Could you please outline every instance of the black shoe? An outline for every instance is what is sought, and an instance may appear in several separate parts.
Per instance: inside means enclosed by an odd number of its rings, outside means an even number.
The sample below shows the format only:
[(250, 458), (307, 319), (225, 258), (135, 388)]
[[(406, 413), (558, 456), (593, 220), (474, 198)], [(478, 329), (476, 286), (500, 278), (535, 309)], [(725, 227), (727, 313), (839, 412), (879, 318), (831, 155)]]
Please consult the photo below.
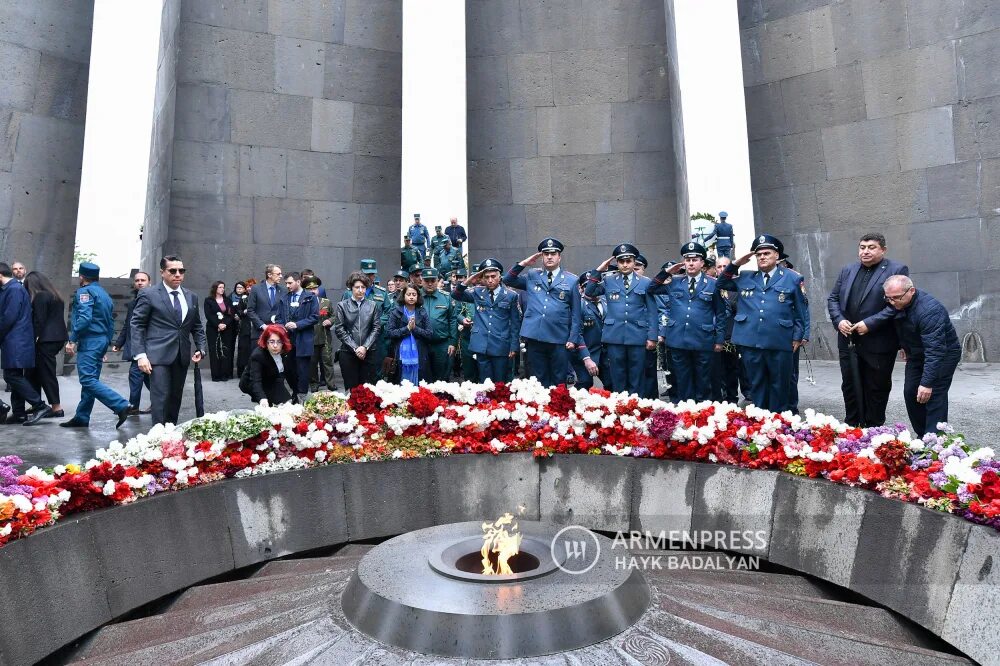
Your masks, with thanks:
[(128, 412), (129, 416), (138, 416), (140, 413), (139, 408), (130, 406), (128, 409)]
[(47, 404), (45, 407), (33, 411), (30, 416), (26, 419), (22, 425), (29, 426), (37, 425), (53, 411)]
[(4, 403), (0, 403), (0, 424), (6, 423), (8, 415), (10, 411), (10, 406)]
[(120, 428), (127, 419), (131, 414), (132, 406), (130, 405), (125, 406), (127, 407), (115, 413), (118, 417), (116, 425), (116, 429)]
[(69, 420), (61, 423), (60, 422), (60, 427), (69, 428), (89, 428), (89, 423), (84, 422), (74, 417)]
[(8, 418), (6, 421), (7, 424), (22, 424), (28, 419), (27, 415), (23, 414), (17, 414)]
[(51, 413), (43, 418), (62, 418), (65, 416), (64, 411), (61, 409), (57, 411), (51, 409)]

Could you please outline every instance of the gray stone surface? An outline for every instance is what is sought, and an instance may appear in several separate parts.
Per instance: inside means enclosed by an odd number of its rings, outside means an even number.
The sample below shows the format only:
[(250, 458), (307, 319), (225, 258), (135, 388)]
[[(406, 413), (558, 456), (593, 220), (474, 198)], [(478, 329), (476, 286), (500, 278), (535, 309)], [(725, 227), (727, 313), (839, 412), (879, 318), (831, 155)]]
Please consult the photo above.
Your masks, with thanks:
[[(776, 488), (779, 473), (772, 471), (752, 471), (743, 469), (702, 464), (695, 464), (694, 499), (692, 514), (692, 531), (698, 533), (707, 531), (715, 534), (720, 531), (724, 534), (723, 543), (714, 544), (717, 539), (713, 535), (710, 542), (704, 539), (698, 539), (705, 548), (721, 548), (767, 559), (772, 542), (772, 516), (774, 512)], [(728, 535), (733, 532), (752, 535), (733, 541)]]
[(21, 260), (28, 268), (49, 274), (60, 286), (70, 274), (74, 245), (83, 149), (94, 0), (82, 0), (69, 7), (56, 0), (11, 0), (0, 7), (0, 182), (0, 253), (8, 263)]
[[(814, 348), (826, 358), (835, 346), (824, 303), (842, 264), (852, 260), (858, 237), (869, 231), (882, 231), (890, 241), (889, 256), (907, 263), (922, 285), (947, 303), (960, 336), (981, 343), (986, 360), (1000, 359), (1000, 302), (990, 291), (961, 290), (958, 282), (987, 286), (994, 244), (992, 220), (998, 207), (990, 159), (1000, 156), (996, 119), (1000, 110), (996, 47), (1000, 40), (1000, 12), (989, 2), (933, 2), (929, 0), (841, 0), (743, 0), (739, 4), (756, 232), (775, 232), (791, 250), (791, 260), (804, 274), (810, 289)], [(955, 265), (971, 253), (963, 271)]]
[[(466, 3), (467, 83), (468, 116), (467, 142), (470, 201), (469, 232), (474, 256), (496, 256), (506, 263), (521, 260), (547, 234), (557, 235), (568, 248), (563, 266), (576, 273), (599, 264), (614, 245), (623, 242), (641, 243), (640, 249), (653, 256), (682, 242), (679, 220), (687, 218), (684, 156), (671, 1), (643, 0), (609, 3), (592, 0), (528, 0), (520, 2), (474, 0)], [(614, 229), (627, 235), (615, 235), (599, 221), (612, 209), (628, 212)], [(657, 224), (646, 214), (641, 239), (635, 210), (649, 211), (659, 209)], [(527, 225), (526, 234), (520, 229), (522, 215)], [(594, 204), (583, 208), (571, 204)]]
[(581, 524), (604, 530), (629, 530), (630, 522), (634, 461), (627, 459), (616, 459), (606, 460), (593, 456), (560, 455), (540, 462), (540, 511), (542, 520), (563, 524)]
[[(401, 121), (401, 0), (370, 2), (319, 0), (291, 4), (275, 0), (190, 3), (165, 2), (158, 78), (150, 182), (142, 264), (151, 271), (164, 253), (178, 253), (189, 265), (186, 284), (197, 291), (219, 278), (231, 283), (262, 271), (265, 263), (280, 263), (288, 272), (310, 266), (324, 279), (339, 282), (363, 256), (377, 259), (383, 281), (396, 266), (400, 187)], [(221, 224), (196, 227), (197, 205)], [(353, 214), (333, 214), (341, 208)]]

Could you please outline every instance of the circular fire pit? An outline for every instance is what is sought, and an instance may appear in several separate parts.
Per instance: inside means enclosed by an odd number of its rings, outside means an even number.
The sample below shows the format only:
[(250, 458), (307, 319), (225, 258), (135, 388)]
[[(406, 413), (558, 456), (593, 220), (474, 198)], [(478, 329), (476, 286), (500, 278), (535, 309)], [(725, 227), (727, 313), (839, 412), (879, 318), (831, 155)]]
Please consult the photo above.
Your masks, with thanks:
[(384, 643), (425, 654), (484, 659), (530, 657), (584, 647), (620, 633), (637, 621), (649, 605), (649, 589), (639, 570), (617, 569), (609, 539), (580, 528), (568, 528), (525, 520), (520, 523), (520, 552), (509, 560), (513, 574), (483, 575), (481, 523), (469, 522), (432, 527), (402, 535), (377, 546), (362, 559), (341, 596), (345, 615), (355, 628)]

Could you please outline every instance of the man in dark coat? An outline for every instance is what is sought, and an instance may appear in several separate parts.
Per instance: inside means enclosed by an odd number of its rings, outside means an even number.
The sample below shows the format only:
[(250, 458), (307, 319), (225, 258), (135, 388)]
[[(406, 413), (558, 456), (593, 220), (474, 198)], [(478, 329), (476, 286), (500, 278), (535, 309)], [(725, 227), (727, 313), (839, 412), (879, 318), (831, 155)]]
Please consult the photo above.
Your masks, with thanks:
[[(0, 350), (3, 378), (11, 388), (14, 411), (13, 420), (28, 426), (37, 424), (52, 411), (25, 375), (24, 369), (35, 367), (34, 332), (30, 297), (22, 284), (14, 278), (11, 268), (8, 264), (0, 262), (0, 329)], [(4, 423), (11, 408), (0, 400), (0, 423)], [(24, 402), (31, 404), (32, 410), (30, 415), (24, 413)]]
[(297, 401), (299, 396), (308, 393), (309, 385), (309, 366), (313, 351), (315, 327), (319, 320), (319, 300), (313, 293), (302, 288), (300, 274), (293, 272), (286, 277), (287, 292), (280, 298), (276, 323), (285, 325), (294, 349), (286, 356), (285, 373), (292, 391), (292, 400)]
[(279, 303), (282, 297), (287, 291), (281, 283), (283, 278), (282, 268), (278, 265), (268, 264), (265, 269), (265, 281), (254, 285), (250, 290), (247, 302), (247, 315), (250, 319), (252, 328), (251, 339), (256, 338), (267, 324), (276, 323)]
[[(881, 233), (868, 233), (859, 240), (859, 262), (848, 265), (841, 270), (836, 283), (827, 300), (830, 318), (838, 332), (838, 346), (847, 423), (853, 426), (868, 427), (884, 425), (885, 412), (891, 390), (893, 365), (899, 345), (894, 327), (891, 323), (896, 314), (893, 307), (885, 303), (882, 286), (891, 275), (909, 275), (907, 266), (886, 258), (886, 239)], [(855, 353), (861, 376), (862, 396), (855, 395), (849, 348), (851, 340), (855, 345)]]
[(130, 408), (128, 414), (133, 415), (152, 413), (150, 409), (139, 410), (143, 384), (149, 390), (149, 377), (139, 370), (137, 361), (132, 357), (130, 338), (130, 323), (136, 300), (140, 291), (150, 285), (151, 277), (145, 271), (137, 271), (133, 278), (133, 287), (134, 299), (128, 306), (124, 323), (118, 337), (112, 347), (112, 351), (122, 353), (122, 362), (131, 361), (128, 375), (130, 392), (129, 397)]

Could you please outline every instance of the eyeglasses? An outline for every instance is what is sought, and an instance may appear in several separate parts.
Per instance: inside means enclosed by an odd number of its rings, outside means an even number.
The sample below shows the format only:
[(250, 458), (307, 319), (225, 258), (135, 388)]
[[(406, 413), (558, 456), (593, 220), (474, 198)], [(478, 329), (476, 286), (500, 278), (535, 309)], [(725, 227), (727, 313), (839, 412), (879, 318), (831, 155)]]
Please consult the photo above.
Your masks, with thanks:
[(175, 275), (179, 274), (182, 275), (186, 273), (186, 269), (184, 268), (170, 268), (166, 269), (168, 273)]
[(271, 340), (267, 340), (267, 344), (276, 345), (281, 345), (282, 343), (283, 342), (279, 339), (269, 339)]
[(885, 301), (891, 303), (902, 301), (903, 297), (914, 287), (910, 287), (900, 294), (896, 296), (885, 295)]

